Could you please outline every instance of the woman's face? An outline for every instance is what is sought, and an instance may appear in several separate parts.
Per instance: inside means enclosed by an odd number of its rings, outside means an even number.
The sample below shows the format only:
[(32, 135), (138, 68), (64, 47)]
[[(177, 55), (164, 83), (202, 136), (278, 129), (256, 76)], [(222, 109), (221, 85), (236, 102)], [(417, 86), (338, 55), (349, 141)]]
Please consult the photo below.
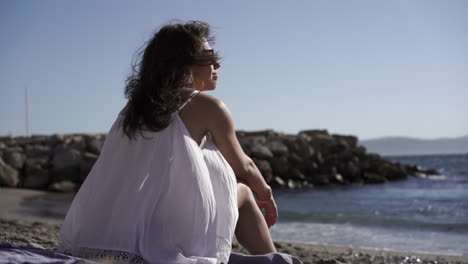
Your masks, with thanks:
[(202, 51), (200, 55), (195, 57), (197, 62), (198, 63), (191, 65), (191, 69), (194, 86), (193, 88), (201, 91), (212, 90), (216, 88), (218, 78), (218, 74), (216, 70), (221, 66), (216, 60), (213, 49), (210, 46), (208, 42), (204, 42), (203, 45), (204, 50)]

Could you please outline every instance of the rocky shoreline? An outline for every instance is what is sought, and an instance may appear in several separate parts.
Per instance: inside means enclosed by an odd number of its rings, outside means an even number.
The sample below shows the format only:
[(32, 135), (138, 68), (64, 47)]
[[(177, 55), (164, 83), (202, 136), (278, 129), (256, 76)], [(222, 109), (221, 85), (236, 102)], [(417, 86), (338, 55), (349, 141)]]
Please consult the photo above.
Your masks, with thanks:
[[(326, 130), (312, 130), (302, 131), (295, 135), (290, 135), (270, 130), (254, 132), (237, 131), (237, 136), (246, 154), (250, 156), (256, 164), (268, 183), (274, 188), (283, 188), (294, 189), (333, 184), (343, 185), (384, 183), (390, 181), (402, 180), (412, 176), (426, 177), (426, 175), (439, 174), (434, 170), (423, 170), (415, 166), (404, 165), (386, 160), (376, 154), (368, 153), (364, 147), (358, 144), (358, 138), (354, 136), (329, 134)], [(72, 134), (64, 135), (21, 137), (0, 137), (0, 186), (35, 189), (62, 192), (72, 192), (77, 190), (85, 179), (98, 157), (105, 139), (106, 134)]]

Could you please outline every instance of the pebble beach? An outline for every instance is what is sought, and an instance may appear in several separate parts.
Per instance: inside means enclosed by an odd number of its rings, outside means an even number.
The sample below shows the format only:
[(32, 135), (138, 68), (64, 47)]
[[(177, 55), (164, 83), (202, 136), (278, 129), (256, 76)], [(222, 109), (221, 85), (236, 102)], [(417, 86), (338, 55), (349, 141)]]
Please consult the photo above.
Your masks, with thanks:
[[(58, 237), (60, 226), (62, 219), (54, 215), (53, 211), (48, 211), (43, 208), (38, 208), (37, 204), (31, 209), (32, 201), (37, 197), (46, 195), (50, 198), (68, 200), (72, 197), (68, 195), (20, 189), (0, 188), (0, 241), (13, 243), (26, 246), (42, 247), (46, 249), (53, 250), (57, 249)], [(332, 246), (328, 245), (297, 243), (282, 241), (274, 241), (279, 252), (295, 255), (305, 263), (334, 264), (351, 263), (355, 264), (360, 263), (415, 263), (440, 264), (449, 263), (453, 264), (468, 263), (468, 256), (460, 256), (436, 255), (408, 252), (384, 251)], [(233, 245), (233, 252), (247, 253), (236, 241)], [(31, 213), (35, 210), (40, 210), (44, 214), (37, 214)]]
[[(340, 247), (276, 241), (275, 244), (279, 252), (295, 255), (306, 264), (342, 264), (347, 263), (351, 264), (366, 263), (415, 263), (440, 264), (449, 263), (453, 264), (462, 263), (468, 263), (468, 258), (460, 256), (442, 256), (404, 252), (379, 251)], [(0, 240), (9, 242), (25, 246), (41, 247), (50, 250), (56, 250), (58, 241), (59, 224), (45, 222), (15, 219), (0, 219)], [(234, 243), (233, 247), (233, 251), (248, 254), (238, 243)]]

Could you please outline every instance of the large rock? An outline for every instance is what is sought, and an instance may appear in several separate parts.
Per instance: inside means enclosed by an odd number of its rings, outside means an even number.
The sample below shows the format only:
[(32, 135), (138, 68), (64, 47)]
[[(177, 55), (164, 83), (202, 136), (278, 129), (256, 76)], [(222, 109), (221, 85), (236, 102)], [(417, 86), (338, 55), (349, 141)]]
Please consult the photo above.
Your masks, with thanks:
[(285, 188), (286, 186), (286, 182), (279, 177), (277, 175), (276, 177), (272, 177), (274, 178), (268, 183), (270, 184), (272, 188)]
[(260, 137), (271, 138), (269, 139), (279, 136), (277, 135), (281, 135), (281, 133), (279, 133), (273, 130), (269, 129), (267, 130), (254, 131), (248, 132), (244, 132), (245, 134), (243, 135), (250, 137)]
[(10, 147), (18, 145), (17, 144), (16, 139), (10, 136), (6, 136), (8, 137), (2, 137), (2, 142), (6, 147)]
[(36, 189), (46, 189), (49, 184), (51, 180), (50, 173), (46, 170), (43, 170), (39, 171), (35, 172), (37, 173), (31, 174), (26, 176), (23, 183), (23, 187), (27, 188)]
[(313, 175), (317, 173), (319, 169), (319, 164), (318, 164), (314, 161), (310, 160), (305, 163), (305, 167), (304, 170), (307, 175)]
[(351, 149), (346, 149), (343, 151), (339, 152), (336, 156), (338, 161), (341, 162), (346, 162), (355, 161), (355, 156)]
[(266, 144), (266, 147), (270, 149), (271, 152), (275, 155), (279, 156), (288, 154), (288, 150), (287, 146), (280, 141), (278, 140), (274, 140), (276, 141), (271, 141)]
[(358, 139), (357, 137), (349, 135), (340, 135), (334, 134), (332, 135), (334, 139), (341, 142), (341, 144), (346, 144), (349, 148), (353, 148), (357, 147)]
[(47, 159), (35, 158), (30, 158), (32, 159), (27, 159), (24, 166), (24, 169), (26, 176), (30, 176), (36, 174), (43, 171), (47, 167), (48, 161)]
[(59, 181), (61, 182), (56, 182), (50, 185), (49, 188), (50, 191), (60, 192), (67, 193), (76, 191), (77, 187), (77, 186), (74, 182), (68, 181)]
[(314, 185), (325, 185), (330, 184), (329, 176), (325, 174), (319, 173), (315, 174), (313, 174), (308, 177), (308, 181)]
[(84, 181), (87, 175), (87, 174), (83, 172), (79, 166), (77, 167), (53, 168), (50, 170), (50, 174), (53, 182), (65, 181), (69, 181), (77, 183), (80, 183)]
[(388, 181), (385, 177), (379, 174), (370, 172), (364, 172), (363, 177), (363, 178), (366, 183), (373, 183), (371, 184), (378, 183), (384, 183)]
[(291, 135), (285, 135), (282, 139), (283, 143), (288, 149), (289, 152), (292, 153), (296, 152), (297, 151), (297, 147), (296, 140), (297, 136)]
[(240, 141), (242, 145), (255, 145), (259, 144), (262, 145), (266, 144), (267, 140), (265, 136), (261, 135), (250, 135), (250, 134), (239, 138), (239, 142)]
[(299, 169), (293, 167), (289, 168), (288, 172), (287, 172), (291, 179), (295, 180), (299, 182), (305, 181), (307, 179), (305, 175), (299, 170)]
[(65, 140), (65, 136), (62, 134), (55, 134), (49, 137), (47, 142), (49, 146), (53, 149), (58, 145), (63, 144)]
[(86, 151), (87, 146), (85, 137), (84, 137), (80, 135), (76, 135), (78, 136), (73, 136), (66, 139), (65, 140), (65, 145), (70, 148), (73, 149), (77, 150), (81, 152)]
[(273, 153), (268, 148), (264, 146), (259, 144), (256, 144), (252, 146), (250, 155), (255, 158), (266, 160), (271, 160), (269, 159), (273, 158)]
[(36, 189), (43, 189), (47, 187), (51, 181), (51, 177), (48, 170), (48, 160), (43, 158), (44, 159), (38, 158), (27, 159), (25, 163), (24, 168), (25, 177), (23, 181), (23, 187), (27, 188)]
[(383, 176), (387, 179), (391, 181), (406, 179), (408, 173), (406, 172), (404, 167), (398, 164), (396, 165), (389, 163), (382, 165), (380, 169), (380, 170)]
[[(266, 143), (266, 137), (264, 136), (247, 136), (245, 135), (246, 133), (245, 132), (240, 134), (244, 134), (244, 136), (240, 137), (238, 137), (238, 139), (245, 153), (249, 156), (253, 157), (252, 154), (252, 148), (255, 146), (259, 146), (257, 145), (264, 146)], [(257, 158), (261, 159), (260, 157)]]
[(2, 142), (0, 142), (0, 158), (3, 158), (4, 152), (5, 152), (7, 147), (6, 144), (5, 144)]
[(15, 145), (7, 147), (7, 150), (13, 152), (17, 152), (24, 153), (24, 148), (22, 146)]
[(313, 159), (316, 163), (317, 161), (317, 164), (322, 165), (325, 163), (325, 159), (322, 154), (321, 152), (317, 151), (313, 157)]
[(305, 171), (306, 169), (305, 159), (295, 153), (290, 153), (292, 154), (288, 155), (288, 162), (289, 166), (297, 169), (300, 171)]
[(336, 178), (338, 173), (336, 166), (332, 165), (331, 165), (324, 167), (320, 167), (319, 170), (319, 174), (324, 176), (326, 175), (329, 181), (334, 182)]
[(339, 174), (343, 176), (345, 180), (349, 181), (351, 183), (356, 183), (361, 181), (361, 171), (359, 167), (354, 163), (350, 161), (351, 162), (342, 163), (338, 164), (337, 169)]
[(57, 169), (61, 169), (69, 167), (79, 167), (83, 160), (81, 154), (78, 150), (69, 148), (63, 144), (60, 144), (55, 148), (52, 163), (54, 168)]
[(290, 152), (295, 152), (302, 156), (304, 154), (299, 152), (301, 152), (301, 148), (305, 146), (310, 146), (310, 139), (311, 139), (308, 135), (304, 134), (299, 134), (298, 136), (288, 137), (284, 140), (284, 143), (288, 148)]
[(305, 144), (298, 144), (297, 149), (297, 154), (305, 159), (307, 159), (314, 156), (316, 153), (315, 149), (311, 145)]
[(25, 150), (26, 154), (28, 158), (49, 158), (51, 154), (51, 150), (49, 146), (41, 145), (26, 145)]
[(26, 156), (24, 153), (17, 151), (10, 151), (8, 148), (3, 155), (4, 161), (12, 167), (16, 169), (21, 169), (24, 165), (26, 160)]
[(94, 137), (89, 137), (87, 140), (87, 151), (91, 153), (99, 155), (101, 151), (104, 141), (103, 137), (97, 136), (92, 136)]
[(329, 134), (327, 130), (318, 129), (314, 129), (312, 130), (304, 130), (299, 132), (298, 134), (304, 134), (312, 137), (321, 136), (329, 136)]
[(287, 170), (288, 172), (290, 166), (289, 165), (288, 158), (285, 156), (281, 156), (279, 157), (275, 157), (271, 160), (271, 164), (270, 162), (273, 172), (273, 174), (276, 175), (282, 176), (282, 178), (284, 178), (283, 176), (288, 176), (287, 174)]
[(289, 189), (294, 189), (300, 186), (299, 185), (299, 184), (294, 181), (291, 179), (290, 178), (287, 182), (286, 187)]
[(302, 131), (298, 133), (301, 134), (299, 135), (304, 134), (310, 137), (310, 141), (312, 143), (310, 144), (323, 146), (329, 144), (333, 144), (336, 142), (333, 136), (332, 136), (325, 130), (308, 130), (306, 131)]
[(254, 161), (256, 165), (260, 172), (267, 182), (271, 181), (273, 176), (271, 167), (270, 162), (269, 162), (265, 160), (260, 160), (254, 159)]
[(20, 180), (19, 176), (18, 171), (13, 168), (7, 164), (0, 157), (0, 186), (15, 187), (19, 184)]
[(24, 138), (26, 143), (33, 145), (45, 145), (47, 143), (49, 136), (43, 135), (34, 135), (29, 138)]

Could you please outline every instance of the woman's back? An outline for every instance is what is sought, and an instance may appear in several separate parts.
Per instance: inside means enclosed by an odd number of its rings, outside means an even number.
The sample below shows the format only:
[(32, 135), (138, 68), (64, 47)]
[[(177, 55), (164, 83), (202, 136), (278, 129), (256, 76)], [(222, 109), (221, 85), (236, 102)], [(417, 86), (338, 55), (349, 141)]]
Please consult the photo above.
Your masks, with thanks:
[(210, 124), (213, 119), (219, 111), (213, 106), (221, 102), (217, 99), (205, 93), (199, 93), (195, 96), (191, 97), (194, 91), (193, 89), (182, 89), (182, 101), (187, 102), (187, 103), (179, 112), (179, 116), (191, 136), (197, 143), (199, 145), (201, 144), (204, 138), (210, 131)]
[[(206, 258), (207, 263), (216, 262), (217, 249), (216, 244), (216, 202), (209, 170), (210, 165), (198, 144), (193, 138), (177, 112), (167, 128), (159, 132), (145, 132), (135, 140), (129, 141), (122, 132), (119, 117), (111, 129), (102, 150), (101, 155), (76, 197), (64, 223), (61, 234), (61, 249), (83, 257), (98, 257), (102, 253), (124, 254), (139, 256), (145, 259), (163, 263), (187, 263), (189, 256), (201, 260)], [(231, 190), (233, 182), (235, 189), (235, 180), (232, 172)], [(235, 219), (231, 224), (232, 233), (235, 225)], [(223, 166), (230, 166), (224, 161)]]

